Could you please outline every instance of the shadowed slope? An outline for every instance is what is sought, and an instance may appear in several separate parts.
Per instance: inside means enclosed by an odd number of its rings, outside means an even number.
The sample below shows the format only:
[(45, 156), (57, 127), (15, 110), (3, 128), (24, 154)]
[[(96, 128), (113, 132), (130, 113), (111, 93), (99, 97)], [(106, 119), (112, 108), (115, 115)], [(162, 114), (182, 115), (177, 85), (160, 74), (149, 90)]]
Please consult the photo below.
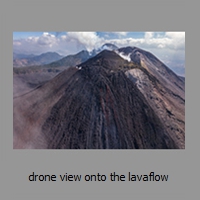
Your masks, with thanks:
[(116, 72), (111, 74), (101, 67), (96, 66), (94, 67), (86, 67), (76, 73), (72, 84), (66, 89), (65, 93), (54, 106), (51, 111), (50, 117), (46, 121), (43, 126), (43, 132), (44, 132), (48, 142), (48, 148), (71, 148), (80, 149), (91, 148), (95, 149), (110, 148), (120, 149), (125, 148), (175, 148), (175, 145), (167, 134), (163, 129), (161, 123), (147, 103), (148, 102), (143, 101), (143, 97), (137, 89), (127, 78), (122, 72)]

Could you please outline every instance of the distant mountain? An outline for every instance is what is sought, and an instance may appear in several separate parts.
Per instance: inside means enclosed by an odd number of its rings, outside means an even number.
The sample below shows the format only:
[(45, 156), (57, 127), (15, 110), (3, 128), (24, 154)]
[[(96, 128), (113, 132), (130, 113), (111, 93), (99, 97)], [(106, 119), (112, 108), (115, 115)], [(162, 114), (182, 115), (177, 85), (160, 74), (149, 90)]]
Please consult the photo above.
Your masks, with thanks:
[(64, 66), (66, 67), (75, 66), (87, 60), (90, 56), (88, 51), (84, 50), (74, 55), (69, 55), (65, 57), (58, 61), (50, 63), (48, 66), (53, 67), (59, 67)]
[(112, 51), (104, 50), (95, 56), (91, 58), (86, 59), (88, 52), (83, 52), (78, 56), (87, 60), (79, 64), (81, 58), (67, 57), (61, 62), (55, 62), (54, 66), (60, 66), (69, 65), (66, 69), (53, 78), (23, 95), (14, 98), (13, 103), (14, 138), (13, 148), (65, 149), (170, 149), (185, 149), (185, 96), (184, 81), (172, 71), (151, 53), (135, 47), (119, 48)]
[(31, 54), (21, 54), (14, 52), (13, 53), (13, 60), (16, 59), (21, 59), (30, 58), (35, 56), (37, 55)]
[(31, 56), (23, 57), (23, 55), (20, 59), (19, 57), (14, 59), (13, 62), (13, 67), (22, 67), (38, 65), (42, 65), (47, 64), (60, 59), (62, 58), (62, 56), (55, 52), (46, 52), (48, 53), (44, 53), (40, 55), (35, 56)]

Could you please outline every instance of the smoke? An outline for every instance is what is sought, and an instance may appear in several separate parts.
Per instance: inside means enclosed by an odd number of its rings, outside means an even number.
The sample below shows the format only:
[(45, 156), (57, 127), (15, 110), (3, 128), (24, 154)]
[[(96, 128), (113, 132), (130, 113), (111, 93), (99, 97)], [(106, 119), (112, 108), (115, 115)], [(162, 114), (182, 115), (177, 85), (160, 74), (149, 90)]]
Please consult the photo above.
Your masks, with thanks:
[(131, 53), (130, 53), (127, 55), (126, 55), (122, 52), (115, 51), (118, 55), (129, 62), (131, 62), (131, 58), (130, 57)]

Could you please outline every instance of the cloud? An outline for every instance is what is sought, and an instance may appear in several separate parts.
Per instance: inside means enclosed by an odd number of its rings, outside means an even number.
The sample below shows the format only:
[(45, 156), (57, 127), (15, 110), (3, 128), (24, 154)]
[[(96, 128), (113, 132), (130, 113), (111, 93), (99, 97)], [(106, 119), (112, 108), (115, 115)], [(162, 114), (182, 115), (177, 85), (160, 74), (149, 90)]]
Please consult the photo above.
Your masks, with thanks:
[(153, 32), (146, 32), (143, 38), (137, 38), (129, 37), (131, 38), (113, 39), (107, 40), (107, 42), (111, 42), (120, 47), (125, 46), (136, 46), (141, 48), (150, 49), (154, 48), (155, 49), (163, 49), (180, 50), (184, 50), (185, 48), (185, 33), (183, 32), (167, 32), (163, 35), (157, 34)]
[(57, 37), (64, 32), (55, 32), (55, 37)]
[(21, 44), (21, 42), (19, 41), (13, 41), (13, 45), (18, 46), (22, 45)]
[(56, 36), (47, 32), (45, 32), (40, 36), (33, 36), (26, 38), (15, 40), (13, 42), (13, 51), (17, 52), (17, 53), (36, 54), (36, 55), (39, 54), (50, 51), (57, 51), (57, 53), (60, 48), (63, 48), (63, 46), (62, 42), (60, 38), (56, 38)]
[[(112, 43), (120, 47), (125, 46), (135, 46), (146, 49), (162, 49), (181, 50), (185, 50), (185, 32), (166, 32), (161, 34), (156, 32), (145, 32), (144, 37), (142, 38), (126, 37), (128, 32), (111, 32), (110, 34), (125, 36), (122, 38), (116, 38), (112, 39), (105, 37), (101, 37), (95, 32), (67, 32), (66, 35), (61, 35), (60, 37), (56, 37), (62, 32), (56, 32), (55, 35), (51, 34), (45, 31), (40, 37), (30, 37), (25, 39), (17, 40), (13, 40), (13, 45), (14, 49), (19, 47), (19, 45), (22, 49), (28, 47), (32, 49), (39, 50), (37, 51), (48, 49), (59, 49), (63, 51), (69, 51), (73, 52), (78, 51), (82, 49), (87, 49), (85, 50), (91, 51), (98, 48), (105, 43)], [(108, 31), (104, 35), (108, 35)]]
[(165, 35), (166, 36), (173, 39), (179, 39), (184, 40), (185, 38), (185, 32), (166, 32)]
[(153, 38), (154, 34), (154, 32), (145, 32), (145, 39), (147, 40)]
[[(13, 45), (14, 49), (21, 47), (21, 49), (26, 48), (26, 50), (30, 49), (34, 49), (40, 51), (47, 49), (53, 49), (68, 52), (72, 51), (73, 52), (78, 51), (82, 49), (86, 49), (89, 51), (91, 51), (98, 48), (105, 43), (112, 43), (120, 47), (125, 46), (137, 46), (141, 48), (148, 49), (162, 49), (181, 50), (185, 50), (185, 32), (166, 32), (161, 34), (156, 32), (145, 32), (144, 37), (138, 38), (130, 37), (126, 37), (128, 32), (111, 32), (110, 34), (120, 35), (124, 38), (111, 38), (100, 36), (95, 32), (67, 32), (66, 35), (63, 35), (63, 32), (55, 32), (56, 35), (45, 32), (40, 36), (35, 37), (33, 36), (28, 38), (16, 40), (13, 41)], [(109, 34), (107, 31), (104, 35)], [(57, 36), (62, 33), (60, 37)]]
[(119, 36), (126, 36), (127, 34), (127, 32), (115, 32), (113, 33)]
[(55, 35), (47, 33), (49, 32), (44, 32), (42, 36), (38, 38), (38, 41), (37, 41), (39, 45), (49, 45), (47, 46), (51, 47), (57, 43), (58, 41), (56, 37), (55, 36)]
[(77, 45), (83, 46), (83, 47), (89, 51), (91, 51), (97, 47), (98, 47), (103, 43), (104, 39), (100, 38), (97, 34), (96, 32), (68, 32), (65, 38), (68, 42), (73, 41), (77, 43)]
[(172, 45), (173, 45), (174, 49), (180, 49), (185, 50), (185, 32), (166, 32), (165, 35), (170, 40)]

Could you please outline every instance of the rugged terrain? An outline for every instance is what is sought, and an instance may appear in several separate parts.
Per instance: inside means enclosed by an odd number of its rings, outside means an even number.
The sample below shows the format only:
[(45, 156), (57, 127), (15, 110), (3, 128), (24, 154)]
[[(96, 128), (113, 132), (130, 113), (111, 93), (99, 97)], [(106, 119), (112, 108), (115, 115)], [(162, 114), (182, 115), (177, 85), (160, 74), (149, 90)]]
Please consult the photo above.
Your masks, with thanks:
[[(168, 149), (185, 148), (185, 98), (184, 79), (179, 77), (153, 55), (150, 53), (135, 47), (127, 47), (111, 51), (104, 50), (95, 56), (87, 59), (87, 52), (82, 52), (84, 59), (73, 64), (73, 61), (67, 66), (63, 60), (53, 64), (54, 70), (58, 67), (63, 67), (55, 77), (55, 73), (46, 77), (48, 75), (38, 78), (44, 82), (39, 81), (34, 85), (25, 89), (22, 87), (23, 92), (19, 93), (19, 86), (13, 101), (14, 136), (13, 147), (18, 148), (63, 149)], [(17, 83), (23, 80), (23, 74), (19, 73), (16, 75), (20, 77)], [(31, 77), (31, 73), (25, 73), (26, 77), (26, 81)], [(124, 59), (123, 56), (129, 57), (131, 59)]]

